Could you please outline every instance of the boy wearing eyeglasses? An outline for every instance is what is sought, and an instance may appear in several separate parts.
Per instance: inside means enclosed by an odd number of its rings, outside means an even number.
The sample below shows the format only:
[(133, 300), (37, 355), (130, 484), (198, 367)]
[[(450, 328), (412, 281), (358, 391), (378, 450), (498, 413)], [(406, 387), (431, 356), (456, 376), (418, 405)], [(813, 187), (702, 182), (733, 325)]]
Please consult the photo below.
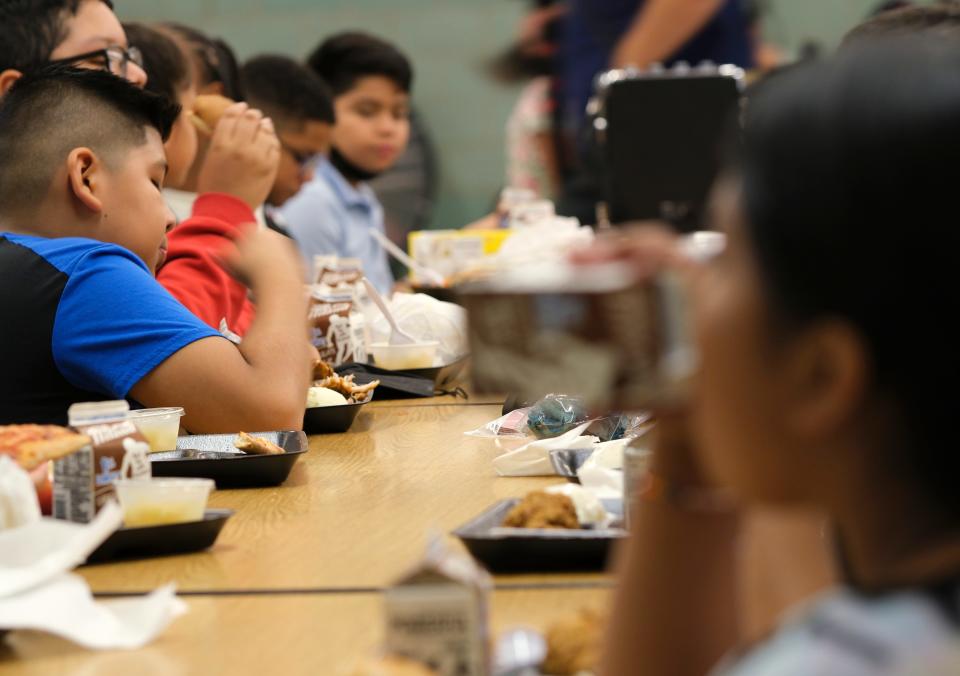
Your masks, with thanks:
[(0, 5), (0, 96), (6, 93), (15, 81), (24, 74), (49, 62), (62, 63), (84, 68), (108, 70), (142, 88), (147, 79), (140, 53), (135, 47), (130, 47), (123, 29), (113, 10), (111, 0), (4, 0)]
[(279, 55), (260, 55), (249, 60), (241, 67), (240, 76), (248, 104), (261, 110), (274, 121), (281, 147), (279, 169), (267, 201), (267, 225), (283, 234), (287, 234), (282, 217), (277, 209), (299, 192), (302, 186), (313, 178), (315, 164), (329, 153), (331, 134), (334, 121), (333, 97), (327, 85), (307, 67), (291, 58)]

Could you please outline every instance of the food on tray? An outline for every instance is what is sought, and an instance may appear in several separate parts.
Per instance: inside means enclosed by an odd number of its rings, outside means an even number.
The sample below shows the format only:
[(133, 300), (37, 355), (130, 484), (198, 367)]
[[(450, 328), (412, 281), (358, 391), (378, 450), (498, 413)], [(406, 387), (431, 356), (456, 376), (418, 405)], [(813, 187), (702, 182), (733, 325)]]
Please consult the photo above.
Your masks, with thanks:
[(605, 527), (609, 525), (611, 517), (595, 494), (579, 484), (567, 483), (547, 488), (546, 492), (553, 495), (562, 495), (567, 497), (573, 502), (578, 520), (581, 527)]
[(318, 358), (314, 363), (314, 380), (320, 380), (336, 375), (334, 369), (326, 362)]
[(347, 398), (341, 393), (325, 387), (312, 387), (308, 389), (306, 408), (312, 408), (339, 405), (347, 404)]
[(314, 363), (314, 373), (315, 377), (314, 388), (326, 388), (342, 395), (348, 404), (365, 402), (372, 398), (373, 392), (380, 383), (379, 379), (363, 385), (359, 385), (354, 382), (354, 375), (340, 376), (325, 361), (319, 360)]
[(213, 94), (209, 95), (200, 95), (196, 97), (190, 119), (199, 130), (209, 135), (213, 135), (213, 131), (224, 112), (235, 102), (230, 99), (219, 95)]
[(601, 613), (588, 609), (581, 609), (576, 615), (559, 621), (549, 627), (546, 633), (547, 655), (541, 667), (541, 671), (552, 676), (563, 676), (594, 672), (599, 666), (605, 620)]
[(0, 453), (11, 455), (23, 469), (32, 470), (48, 460), (55, 460), (75, 452), (91, 442), (91, 437), (77, 433), (67, 428), (51, 425), (24, 424), (0, 426)]
[(240, 431), (234, 444), (237, 449), (249, 454), (265, 455), (282, 454), (285, 452), (283, 448), (274, 443), (262, 438), (251, 436), (250, 434)]
[(404, 657), (394, 656), (365, 660), (349, 672), (347, 676), (436, 676), (436, 672), (419, 662)]
[(505, 527), (530, 528), (548, 528), (577, 529), (581, 527), (573, 500), (566, 495), (550, 493), (538, 490), (529, 493), (516, 505), (508, 513), (503, 523)]

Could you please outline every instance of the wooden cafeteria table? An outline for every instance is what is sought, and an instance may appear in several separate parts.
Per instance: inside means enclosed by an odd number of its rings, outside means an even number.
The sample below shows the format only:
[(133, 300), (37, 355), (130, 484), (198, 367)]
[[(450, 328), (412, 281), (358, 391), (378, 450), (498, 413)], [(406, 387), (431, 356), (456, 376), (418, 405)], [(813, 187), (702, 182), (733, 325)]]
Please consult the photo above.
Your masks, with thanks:
[[(335, 589), (350, 590), (382, 589), (403, 574), (421, 556), (430, 533), (447, 534), (500, 499), (520, 496), (530, 490), (561, 481), (558, 477), (510, 478), (496, 477), (491, 461), (499, 452), (490, 441), (465, 437), (463, 433), (499, 416), (499, 405), (413, 406), (364, 410), (347, 434), (314, 436), (285, 484), (276, 488), (215, 491), (210, 506), (236, 510), (213, 548), (204, 553), (91, 566), (79, 569), (95, 592), (146, 591), (173, 580), (182, 591)], [(576, 582), (603, 583), (604, 576), (597, 574), (505, 576), (497, 579), (499, 584)]]
[[(94, 676), (177, 676), (191, 674), (265, 674), (336, 676), (363, 656), (375, 653), (383, 634), (382, 598), (377, 593), (337, 594), (206, 596), (185, 598), (190, 609), (152, 643), (137, 651), (90, 652), (57, 638), (32, 632), (14, 632), (4, 645), (0, 641), (0, 676)], [(608, 591), (600, 589), (572, 589), (568, 590), (500, 590), (491, 595), (491, 631), (494, 636), (507, 629), (524, 626), (542, 630), (556, 618), (584, 607), (604, 608)]]
[[(173, 580), (191, 609), (152, 644), (133, 653), (90, 653), (53, 638), (17, 631), (0, 644), (0, 673), (125, 674), (136, 670), (142, 675), (188, 673), (295, 673), (336, 674), (334, 667), (368, 652), (379, 642), (382, 621), (380, 592), (420, 558), (430, 533), (440, 534), (456, 547), (461, 545), (448, 533), (498, 500), (519, 496), (532, 489), (559, 482), (557, 477), (519, 478), (496, 477), (491, 461), (499, 452), (491, 442), (464, 437), (464, 432), (500, 416), (500, 402), (445, 398), (386, 402), (368, 405), (347, 434), (314, 436), (285, 484), (275, 488), (215, 491), (209, 505), (236, 510), (213, 548), (202, 553), (82, 567), (78, 571), (100, 597), (146, 592)], [(552, 617), (585, 605), (601, 606), (609, 592), (610, 577), (600, 573), (496, 576), (492, 602), (495, 629), (522, 623), (542, 628)]]

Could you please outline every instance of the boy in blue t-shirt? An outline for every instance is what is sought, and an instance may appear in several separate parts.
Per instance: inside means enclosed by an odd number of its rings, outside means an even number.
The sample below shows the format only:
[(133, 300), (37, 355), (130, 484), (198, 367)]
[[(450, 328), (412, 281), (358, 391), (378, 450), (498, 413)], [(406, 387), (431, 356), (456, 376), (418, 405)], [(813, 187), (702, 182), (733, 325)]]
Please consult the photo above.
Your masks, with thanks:
[(51, 65), (23, 76), (0, 101), (0, 300), (0, 311), (10, 324), (0, 332), (0, 423), (64, 423), (70, 403), (126, 397), (148, 407), (176, 405), (185, 408), (184, 426), (196, 433), (300, 428), (310, 373), (310, 350), (306, 337), (306, 307), (297, 257), (285, 239), (273, 232), (248, 231), (228, 255), (231, 270), (249, 281), (258, 301), (258, 315), (241, 346), (234, 345), (197, 319), (156, 282), (153, 275), (165, 257), (166, 234), (175, 223), (161, 192), (166, 171), (163, 143), (180, 108), (107, 72)]
[(326, 39), (309, 57), (307, 65), (330, 86), (334, 96), (335, 122), (332, 130), (330, 156), (318, 160), (313, 178), (279, 211), (309, 268), (318, 254), (360, 259), (366, 275), (382, 293), (390, 293), (394, 282), (384, 249), (371, 232), (384, 233), (383, 209), (368, 182), (394, 165), (406, 147), (410, 134), (409, 98), (413, 75), (410, 63), (395, 47), (373, 36), (362, 33), (342, 33)]

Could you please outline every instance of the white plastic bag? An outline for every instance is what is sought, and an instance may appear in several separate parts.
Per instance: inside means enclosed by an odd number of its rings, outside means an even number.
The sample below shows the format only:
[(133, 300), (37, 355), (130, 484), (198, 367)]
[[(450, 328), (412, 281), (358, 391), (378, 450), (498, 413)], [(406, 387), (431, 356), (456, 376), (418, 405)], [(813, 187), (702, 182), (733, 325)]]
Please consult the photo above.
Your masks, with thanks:
[[(467, 354), (467, 322), (465, 309), (455, 304), (441, 301), (425, 294), (413, 294), (395, 293), (390, 301), (390, 309), (401, 329), (419, 341), (439, 341), (436, 365), (451, 364)], [(388, 342), (391, 329), (380, 311), (372, 310), (369, 319), (369, 329), (371, 342)]]

